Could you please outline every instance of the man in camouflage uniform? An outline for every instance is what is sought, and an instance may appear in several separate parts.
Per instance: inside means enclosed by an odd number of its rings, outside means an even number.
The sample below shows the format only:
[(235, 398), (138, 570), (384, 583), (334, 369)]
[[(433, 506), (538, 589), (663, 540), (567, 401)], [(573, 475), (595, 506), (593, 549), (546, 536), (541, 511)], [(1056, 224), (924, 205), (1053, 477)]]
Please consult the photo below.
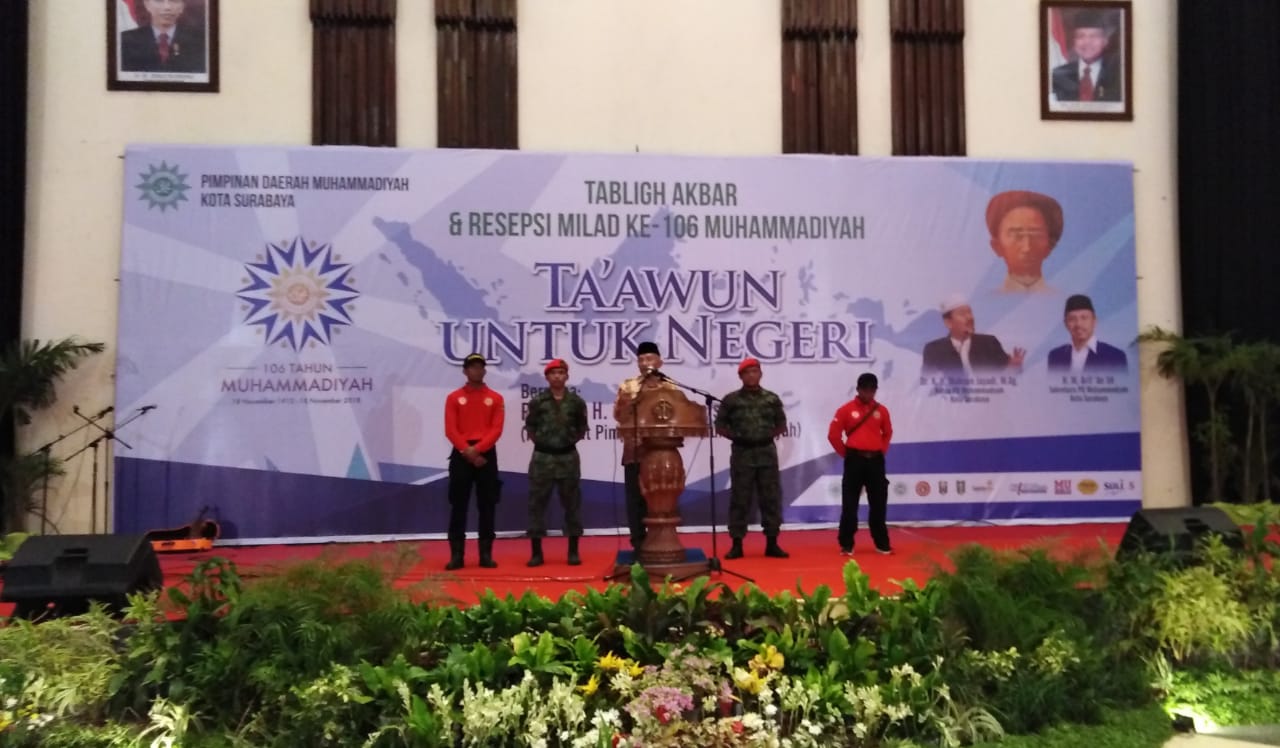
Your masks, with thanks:
[(535, 567), (543, 565), (542, 539), (546, 534), (545, 513), (552, 489), (557, 489), (564, 512), (564, 533), (568, 539), (568, 564), (580, 565), (579, 538), (584, 533), (580, 517), (581, 497), (581, 468), (576, 443), (585, 437), (588, 427), (586, 404), (581, 397), (566, 388), (568, 366), (562, 359), (554, 359), (547, 364), (544, 371), (549, 387), (529, 400), (525, 426), (527, 436), (534, 446), (528, 470), (529, 490), (528, 534), (533, 552), (527, 566)]
[(782, 402), (776, 394), (759, 386), (762, 374), (758, 359), (748, 357), (739, 364), (738, 371), (743, 387), (725, 396), (717, 412), (715, 422), (716, 432), (732, 441), (730, 462), (731, 492), (729, 530), (733, 546), (724, 558), (734, 559), (743, 557), (743, 542), (747, 529), (752, 497), (756, 497), (760, 512), (761, 524), (767, 539), (765, 556), (788, 559), (789, 555), (779, 546), (777, 538), (781, 524), (781, 492), (778, 457), (774, 439), (787, 430), (787, 424)]

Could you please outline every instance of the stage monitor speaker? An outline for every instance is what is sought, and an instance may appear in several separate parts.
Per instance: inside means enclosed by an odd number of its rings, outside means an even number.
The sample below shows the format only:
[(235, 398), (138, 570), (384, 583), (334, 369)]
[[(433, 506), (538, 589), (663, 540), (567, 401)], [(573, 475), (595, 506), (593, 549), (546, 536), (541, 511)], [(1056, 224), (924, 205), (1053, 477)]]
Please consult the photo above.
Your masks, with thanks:
[(1226, 546), (1238, 551), (1244, 548), (1243, 532), (1222, 510), (1212, 507), (1186, 507), (1184, 508), (1150, 509), (1138, 510), (1131, 519), (1117, 551), (1117, 559), (1129, 558), (1144, 552), (1160, 555), (1171, 555), (1180, 562), (1185, 563), (1193, 559), (1197, 546), (1211, 536), (1220, 536)]
[(145, 535), (47, 535), (29, 537), (17, 550), (6, 569), (0, 601), (16, 603), (14, 616), (24, 618), (55, 617), (85, 613), (92, 601), (100, 602), (115, 612), (122, 609), (130, 593), (160, 589), (163, 578), (156, 554)]

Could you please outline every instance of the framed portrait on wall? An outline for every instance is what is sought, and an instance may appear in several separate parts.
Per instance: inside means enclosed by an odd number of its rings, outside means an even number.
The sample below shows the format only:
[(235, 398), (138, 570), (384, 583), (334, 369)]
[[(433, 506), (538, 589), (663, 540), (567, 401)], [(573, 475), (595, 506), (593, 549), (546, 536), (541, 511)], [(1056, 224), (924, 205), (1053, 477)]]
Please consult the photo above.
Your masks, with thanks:
[(106, 0), (108, 83), (108, 90), (207, 92), (218, 92), (218, 0)]
[(1132, 120), (1132, 3), (1128, 1), (1040, 0), (1041, 83), (1041, 119), (1110, 120)]

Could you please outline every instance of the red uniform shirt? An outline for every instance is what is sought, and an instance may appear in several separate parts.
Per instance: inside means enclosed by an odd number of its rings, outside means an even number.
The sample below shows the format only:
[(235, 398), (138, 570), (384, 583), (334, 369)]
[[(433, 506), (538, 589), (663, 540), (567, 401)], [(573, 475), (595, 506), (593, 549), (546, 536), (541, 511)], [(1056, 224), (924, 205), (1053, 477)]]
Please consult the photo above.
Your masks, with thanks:
[(879, 405), (867, 420), (854, 431), (850, 432), (877, 403), (866, 403), (856, 398), (841, 406), (837, 409), (829, 428), (828, 439), (837, 453), (843, 458), (848, 450), (866, 451), (886, 453), (889, 447), (892, 435), (892, 428), (889, 411), (885, 406)]
[[(445, 409), (445, 435), (449, 442), (460, 452), (472, 445), (477, 452), (485, 452), (494, 447), (502, 432), (504, 424), (504, 401), (500, 394), (486, 386), (472, 387), (468, 385), (451, 392), (446, 398)], [(478, 443), (470, 445), (473, 440)]]

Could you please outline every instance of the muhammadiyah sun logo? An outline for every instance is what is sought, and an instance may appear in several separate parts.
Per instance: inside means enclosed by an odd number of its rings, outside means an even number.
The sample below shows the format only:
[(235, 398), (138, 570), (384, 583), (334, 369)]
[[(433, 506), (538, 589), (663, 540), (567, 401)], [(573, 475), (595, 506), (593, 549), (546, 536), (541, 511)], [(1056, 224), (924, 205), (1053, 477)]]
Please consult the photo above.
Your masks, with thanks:
[(259, 326), (268, 345), (280, 344), (297, 351), (306, 345), (328, 345), (338, 328), (352, 324), (351, 305), (360, 295), (352, 285), (352, 265), (338, 262), (330, 244), (317, 245), (299, 237), (290, 242), (267, 245), (265, 255), (258, 255), (258, 262), (244, 264), (248, 277), (241, 279), (245, 286), (237, 291), (237, 298), (244, 302), (245, 324)]
[(139, 174), (141, 182), (135, 185), (141, 192), (139, 199), (148, 202), (148, 208), (160, 207), (162, 214), (169, 206), (177, 210), (179, 202), (187, 201), (186, 192), (191, 186), (186, 183), (187, 174), (180, 173), (178, 164), (170, 166), (163, 160), (158, 167), (152, 164), (146, 172)]

